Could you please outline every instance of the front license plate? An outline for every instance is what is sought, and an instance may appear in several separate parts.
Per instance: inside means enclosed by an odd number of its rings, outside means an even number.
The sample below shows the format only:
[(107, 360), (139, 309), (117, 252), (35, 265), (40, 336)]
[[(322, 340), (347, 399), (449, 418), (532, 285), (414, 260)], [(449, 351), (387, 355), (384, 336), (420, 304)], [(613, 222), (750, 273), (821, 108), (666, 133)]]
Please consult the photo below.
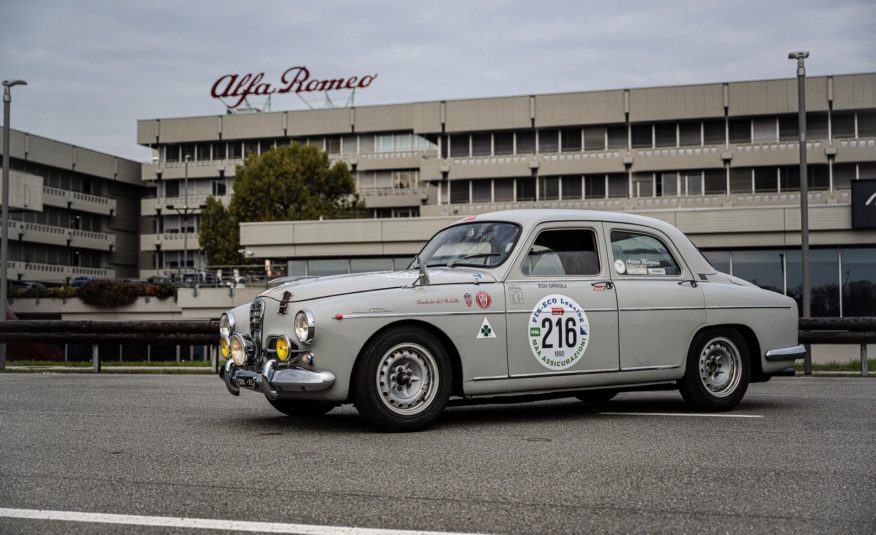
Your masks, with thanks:
[(256, 388), (256, 378), (252, 377), (245, 377), (243, 378), (238, 378), (236, 381), (238, 386), (249, 388)]

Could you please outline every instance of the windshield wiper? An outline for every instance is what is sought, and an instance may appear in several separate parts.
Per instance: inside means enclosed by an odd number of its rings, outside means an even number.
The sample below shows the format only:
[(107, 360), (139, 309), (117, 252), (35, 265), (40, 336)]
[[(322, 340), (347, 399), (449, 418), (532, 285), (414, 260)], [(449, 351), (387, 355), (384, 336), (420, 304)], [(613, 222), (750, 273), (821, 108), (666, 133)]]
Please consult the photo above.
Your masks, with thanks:
[(445, 267), (452, 268), (456, 265), (463, 260), (475, 258), (482, 258), (495, 256), (499, 256), (499, 253), (475, 253), (473, 254), (466, 255), (457, 258), (447, 263)]

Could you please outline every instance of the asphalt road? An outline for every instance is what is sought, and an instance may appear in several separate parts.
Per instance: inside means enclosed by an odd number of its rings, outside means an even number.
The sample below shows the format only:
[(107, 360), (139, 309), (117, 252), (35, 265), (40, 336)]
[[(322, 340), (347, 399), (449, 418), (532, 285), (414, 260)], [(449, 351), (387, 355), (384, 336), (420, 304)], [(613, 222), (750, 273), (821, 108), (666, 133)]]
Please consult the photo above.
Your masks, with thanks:
[[(677, 392), (625, 393), (606, 405), (589, 406), (573, 400), (452, 408), (428, 431), (412, 434), (380, 434), (365, 426), (352, 408), (341, 408), (316, 419), (293, 419), (274, 411), (261, 396), (246, 392), (234, 399), (215, 376), (0, 374), (0, 508), (279, 522), (314, 525), (490, 533), (664, 532), (875, 533), (876, 525), (876, 380), (847, 378), (783, 378), (752, 386), (741, 406), (729, 417), (690, 416)], [(208, 531), (0, 517), (0, 533), (204, 533)]]

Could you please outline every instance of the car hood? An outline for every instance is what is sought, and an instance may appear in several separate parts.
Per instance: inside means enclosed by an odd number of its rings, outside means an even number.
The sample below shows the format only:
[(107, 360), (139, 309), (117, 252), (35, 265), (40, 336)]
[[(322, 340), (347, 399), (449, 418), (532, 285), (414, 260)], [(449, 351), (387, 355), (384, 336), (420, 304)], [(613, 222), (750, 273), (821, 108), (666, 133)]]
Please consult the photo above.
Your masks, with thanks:
[[(419, 276), (419, 270), (407, 270), (405, 271), (390, 271), (328, 276), (291, 281), (265, 291), (260, 296), (281, 300), (286, 290), (292, 293), (290, 301), (296, 302), (347, 294), (373, 291), (411, 286), (416, 283)], [(496, 277), (489, 272), (471, 268), (458, 267), (454, 268), (429, 268), (428, 273), (431, 286), (452, 284), (493, 283), (497, 282)]]

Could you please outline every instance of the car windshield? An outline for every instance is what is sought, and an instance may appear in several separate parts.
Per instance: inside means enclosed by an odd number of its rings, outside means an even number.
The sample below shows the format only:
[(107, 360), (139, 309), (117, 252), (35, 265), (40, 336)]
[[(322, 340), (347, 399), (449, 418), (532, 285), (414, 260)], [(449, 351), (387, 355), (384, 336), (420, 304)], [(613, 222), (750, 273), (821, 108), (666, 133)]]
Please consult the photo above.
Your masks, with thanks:
[(520, 229), (516, 224), (495, 222), (485, 222), (457, 225), (443, 230), (434, 236), (422, 250), (419, 257), (426, 266), (471, 266), (491, 268), (501, 265), (508, 257), (520, 233)]

